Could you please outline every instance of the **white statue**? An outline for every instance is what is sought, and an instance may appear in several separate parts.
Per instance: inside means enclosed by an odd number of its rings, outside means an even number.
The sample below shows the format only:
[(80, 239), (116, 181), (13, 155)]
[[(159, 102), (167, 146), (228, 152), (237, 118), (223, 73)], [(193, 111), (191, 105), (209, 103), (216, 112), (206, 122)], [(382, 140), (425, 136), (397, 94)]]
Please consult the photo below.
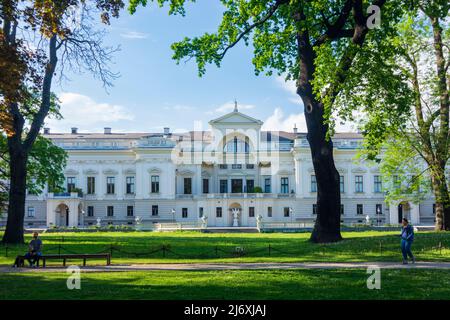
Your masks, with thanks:
[(141, 227), (142, 222), (142, 218), (140, 216), (136, 216), (135, 221), (136, 224), (135, 229), (139, 231), (140, 231), (142, 226)]
[(370, 219), (369, 215), (366, 215), (365, 220), (366, 218), (366, 224), (369, 225), (370, 225)]
[(96, 219), (97, 223), (96, 226), (100, 228), (101, 226), (101, 218), (100, 217)]
[(257, 227), (259, 230), (262, 226), (262, 219), (263, 217), (259, 214), (257, 217), (256, 221), (257, 223)]
[(238, 208), (234, 208), (232, 209), (233, 219), (233, 227), (238, 227), (239, 225), (238, 218), (240, 210)]
[(207, 222), (208, 218), (205, 216), (203, 216), (201, 217), (202, 225), (201, 227), (203, 228), (207, 228)]

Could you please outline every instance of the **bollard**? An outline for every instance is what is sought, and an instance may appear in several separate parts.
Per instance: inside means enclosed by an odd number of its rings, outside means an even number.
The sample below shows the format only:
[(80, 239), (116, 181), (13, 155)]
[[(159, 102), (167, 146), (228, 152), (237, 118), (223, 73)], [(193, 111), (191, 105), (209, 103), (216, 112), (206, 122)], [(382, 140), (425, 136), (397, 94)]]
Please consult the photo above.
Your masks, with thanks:
[(380, 240), (379, 244), (380, 252), (380, 256), (382, 256), (382, 248), (383, 250), (382, 246), (382, 242)]
[(270, 243), (268, 247), (269, 251), (269, 256), (271, 256), (271, 247)]

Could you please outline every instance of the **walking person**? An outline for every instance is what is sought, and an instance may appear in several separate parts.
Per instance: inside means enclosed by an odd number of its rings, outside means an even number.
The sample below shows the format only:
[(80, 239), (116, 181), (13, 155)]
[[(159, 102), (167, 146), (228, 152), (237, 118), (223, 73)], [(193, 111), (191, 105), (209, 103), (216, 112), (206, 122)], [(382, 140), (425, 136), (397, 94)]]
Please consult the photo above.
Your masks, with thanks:
[(403, 218), (402, 220), (401, 241), (401, 249), (403, 257), (403, 264), (408, 264), (408, 257), (410, 258), (412, 263), (415, 263), (415, 258), (413, 254), (412, 253), (411, 248), (414, 238), (414, 230), (412, 226), (411, 226), (406, 218)]

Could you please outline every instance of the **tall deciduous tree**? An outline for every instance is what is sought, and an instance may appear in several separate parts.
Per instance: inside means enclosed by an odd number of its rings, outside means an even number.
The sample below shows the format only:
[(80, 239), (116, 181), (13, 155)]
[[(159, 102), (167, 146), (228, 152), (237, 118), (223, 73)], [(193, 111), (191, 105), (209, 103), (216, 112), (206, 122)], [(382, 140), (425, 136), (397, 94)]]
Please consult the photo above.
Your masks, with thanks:
[(9, 157), (9, 166), (10, 174), (7, 226), (2, 241), (8, 243), (23, 243), (23, 230), (27, 169), (30, 155), (43, 123), (51, 108), (51, 87), (55, 74), (59, 71), (60, 76), (64, 76), (66, 67), (76, 71), (87, 70), (100, 78), (107, 85), (115, 75), (108, 70), (107, 64), (114, 49), (102, 46), (102, 34), (93, 27), (92, 12), (99, 12), (103, 22), (108, 23), (110, 16), (117, 17), (124, 4), (121, 0), (98, 0), (94, 1), (74, 0), (61, 1), (51, 0), (22, 1), (16, 0), (5, 0), (0, 2), (0, 129), (6, 133)]
[[(355, 59), (366, 59), (359, 53), (369, 37), (382, 37), (397, 15), (397, 1), (375, 0), (240, 0), (221, 1), (225, 8), (222, 20), (216, 33), (206, 33), (200, 37), (188, 38), (172, 45), (175, 60), (179, 61), (185, 58), (194, 58), (198, 66), (200, 76), (204, 74), (206, 65), (212, 63), (219, 67), (227, 52), (241, 42), (253, 45), (254, 51), (253, 63), (257, 74), (265, 71), (269, 76), (274, 71), (296, 81), (297, 92), (303, 103), (313, 164), (317, 181), (317, 216), (311, 240), (315, 242), (333, 242), (341, 240), (340, 227), (340, 203), (339, 174), (335, 166), (333, 156), (333, 145), (330, 137), (333, 127), (334, 102), (339, 95), (342, 87), (350, 77), (354, 77), (353, 66)], [(154, 0), (161, 6), (170, 4), (170, 14), (185, 14), (185, 5), (189, 0)], [(146, 5), (148, 0), (130, 0), (130, 11), (135, 12), (138, 5)], [(376, 25), (381, 15), (381, 28), (372, 30), (368, 27)]]
[[(436, 230), (450, 230), (450, 198), (445, 169), (450, 157), (449, 104), (449, 93), (450, 79), (448, 71), (450, 64), (450, 32), (448, 27), (449, 1), (433, 0), (431, 1), (417, 1), (398, 26), (396, 35), (389, 40), (389, 51), (384, 56), (390, 61), (373, 67), (390, 83), (402, 83), (408, 90), (397, 90), (396, 85), (385, 87), (383, 91), (376, 90), (364, 92), (368, 100), (386, 101), (392, 100), (392, 96), (396, 96), (398, 103), (390, 108), (381, 107), (369, 109), (364, 106), (369, 115), (365, 124), (367, 143), (366, 155), (373, 158), (380, 156), (381, 166), (388, 178), (403, 181), (407, 191), (394, 185), (391, 181), (386, 181), (389, 194), (388, 200), (413, 196), (418, 201), (427, 190), (426, 186), (430, 186), (436, 202), (435, 218), (436, 222), (435, 226)], [(403, 124), (398, 126), (399, 118)], [(366, 78), (369, 83), (373, 80)], [(371, 87), (376, 88), (373, 82)], [(431, 184), (425, 182), (431, 180)], [(420, 191), (419, 186), (423, 187)]]

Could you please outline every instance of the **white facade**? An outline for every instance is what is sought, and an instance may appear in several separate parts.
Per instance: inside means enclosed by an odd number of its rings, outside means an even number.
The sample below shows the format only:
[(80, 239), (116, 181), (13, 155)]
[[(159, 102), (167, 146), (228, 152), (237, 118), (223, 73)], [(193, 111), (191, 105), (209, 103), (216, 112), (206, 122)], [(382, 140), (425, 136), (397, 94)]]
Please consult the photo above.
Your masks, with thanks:
[[(31, 226), (53, 225), (64, 226), (80, 226), (95, 225), (99, 217), (103, 224), (133, 224), (138, 216), (145, 222), (198, 222), (201, 216), (208, 217), (208, 226), (233, 227), (233, 209), (239, 209), (238, 226), (255, 226), (259, 214), (265, 222), (313, 222), (316, 198), (313, 166), (305, 133), (289, 132), (271, 132), (261, 131), (262, 122), (241, 113), (236, 108), (233, 112), (210, 122), (211, 131), (195, 131), (182, 134), (171, 134), (166, 128), (164, 133), (112, 133), (108, 127), (103, 134), (78, 133), (74, 127), (71, 132), (62, 134), (45, 132), (45, 136), (61, 147), (67, 150), (69, 157), (65, 172), (67, 193), (56, 194), (46, 191), (39, 195), (27, 195), (25, 224)], [(398, 223), (401, 216), (406, 216), (415, 224), (433, 224), (434, 220), (432, 198), (417, 205), (410, 202), (387, 204), (377, 182), (380, 177), (378, 169), (353, 160), (361, 138), (357, 133), (340, 133), (333, 136), (335, 164), (341, 176), (342, 218), (343, 223), (364, 223), (367, 214), (375, 224)]]

